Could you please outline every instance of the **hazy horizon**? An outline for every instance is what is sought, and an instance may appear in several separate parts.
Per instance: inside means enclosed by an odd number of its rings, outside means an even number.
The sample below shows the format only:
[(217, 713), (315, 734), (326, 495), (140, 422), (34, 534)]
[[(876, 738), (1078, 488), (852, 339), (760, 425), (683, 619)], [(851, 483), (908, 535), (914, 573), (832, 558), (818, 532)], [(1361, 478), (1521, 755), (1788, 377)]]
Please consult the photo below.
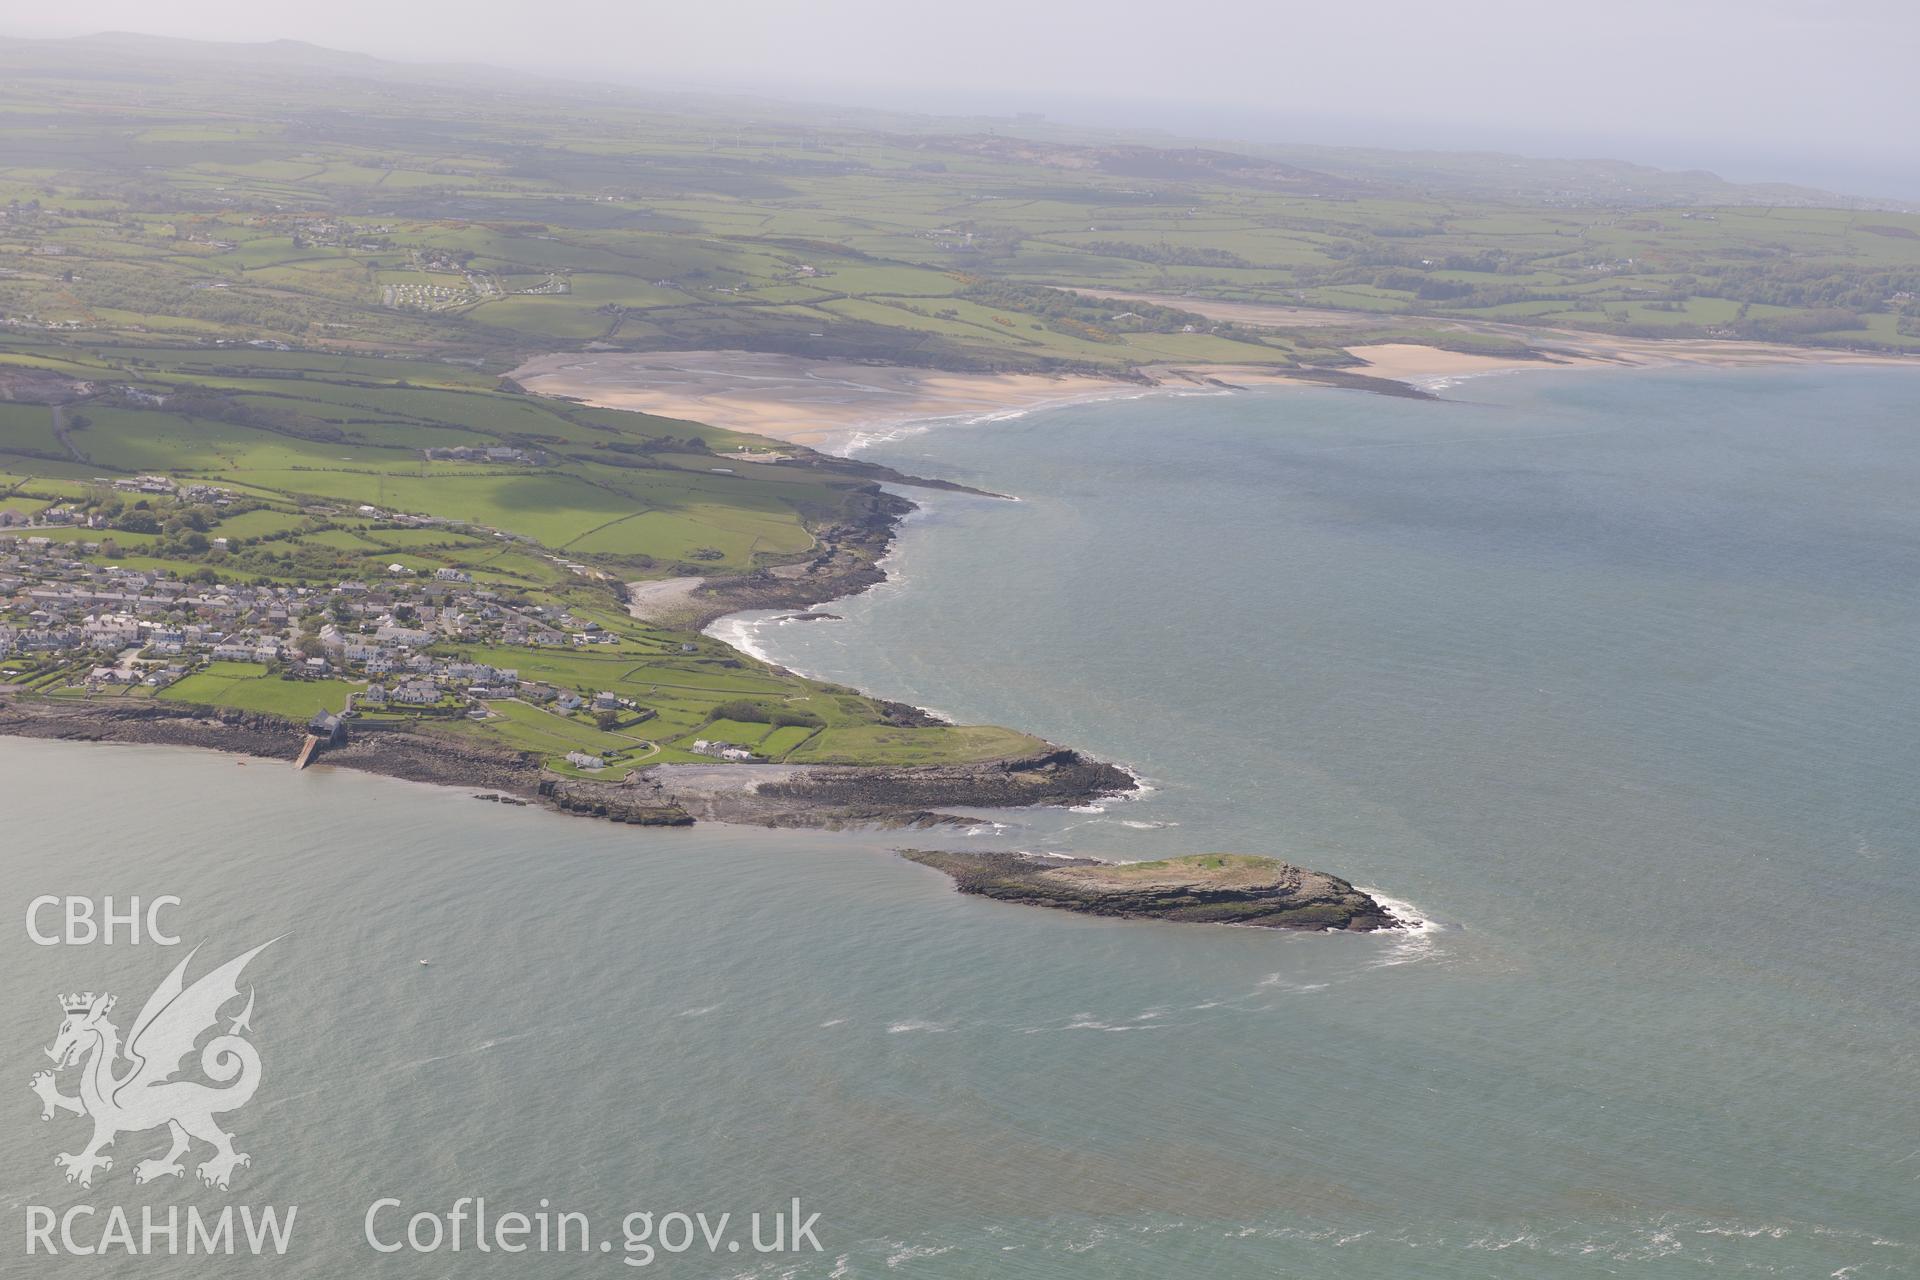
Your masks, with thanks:
[(317, 9), (222, 0), (179, 0), (159, 22), (148, 5), (127, 0), (79, 0), (60, 9), (0, 20), (0, 34), (46, 38), (116, 31), (238, 43), (291, 38), (407, 63), (464, 62), (669, 91), (743, 92), (839, 105), (948, 114), (1042, 113), (1061, 122), (1240, 140), (1250, 144), (1352, 146), (1427, 151), (1500, 151), (1547, 158), (1607, 158), (1671, 169), (1708, 169), (1731, 181), (1800, 183), (1854, 196), (1920, 200), (1920, 140), (1891, 128), (1920, 105), (1909, 69), (1920, 50), (1920, 10), (1876, 0), (1816, 15), (1799, 3), (1708, 0), (1681, 9), (1638, 0), (1611, 5), (1603, 21), (1495, 0), (1478, 0), (1440, 20), (1405, 0), (1374, 7), (1362, 32), (1339, 14), (1301, 7), (1271, 8), (1224, 0), (1186, 10), (1177, 26), (1083, 0), (1037, 6), (987, 0), (960, 12), (925, 4), (848, 0), (802, 12), (760, 0), (668, 11), (594, 0), (568, 7), (568, 22), (529, 23), (534, 9), (515, 0), (427, 1), (402, 7), (350, 0)]

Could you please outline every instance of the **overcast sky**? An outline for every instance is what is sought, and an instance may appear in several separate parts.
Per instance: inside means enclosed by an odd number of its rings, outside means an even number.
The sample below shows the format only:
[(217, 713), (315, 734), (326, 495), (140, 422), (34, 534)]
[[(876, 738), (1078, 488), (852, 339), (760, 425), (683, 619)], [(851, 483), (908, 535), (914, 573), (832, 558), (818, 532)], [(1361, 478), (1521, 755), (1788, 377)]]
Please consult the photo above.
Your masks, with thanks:
[(221, 40), (299, 39), (411, 61), (476, 61), (689, 88), (744, 89), (831, 102), (993, 112), (1040, 110), (1059, 118), (1254, 136), (1254, 140), (1517, 150), (1538, 155), (1607, 155), (1673, 167), (1711, 167), (1732, 178), (1808, 181), (1863, 193), (1920, 196), (1920, 0), (1451, 0), (1313, 0), (1197, 0), (1149, 5), (1130, 0), (353, 0), (67, 0), (48, 6), (5, 5), (0, 32), (49, 36), (117, 29)]

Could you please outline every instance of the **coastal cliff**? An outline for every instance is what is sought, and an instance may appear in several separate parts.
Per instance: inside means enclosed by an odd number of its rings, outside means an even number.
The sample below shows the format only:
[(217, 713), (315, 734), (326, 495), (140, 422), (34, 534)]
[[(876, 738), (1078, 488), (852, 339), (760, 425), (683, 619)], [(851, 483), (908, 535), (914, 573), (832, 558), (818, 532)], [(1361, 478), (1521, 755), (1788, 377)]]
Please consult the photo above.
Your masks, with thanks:
[(1279, 929), (1370, 931), (1394, 926), (1395, 919), (1377, 901), (1345, 880), (1268, 857), (1240, 854), (1200, 854), (1142, 863), (1107, 863), (1085, 858), (1062, 859), (1007, 852), (970, 853), (904, 849), (901, 856), (951, 875), (961, 892), (1013, 902), (1100, 915), (1200, 923), (1236, 924)]
[[(445, 735), (414, 731), (404, 723), (352, 720), (342, 742), (324, 747), (318, 762), (418, 782), (486, 790), (541, 804), (555, 811), (637, 825), (685, 826), (698, 820), (777, 827), (924, 827), (964, 822), (933, 807), (1009, 807), (1080, 803), (1134, 786), (1126, 771), (1061, 749), (1026, 757), (965, 765), (888, 767), (732, 764), (659, 766), (617, 783), (555, 776), (531, 753), (499, 749)], [(36, 738), (199, 747), (294, 763), (307, 726), (275, 715), (178, 703), (14, 697), (0, 700), (0, 734)]]
[(968, 824), (972, 821), (939, 812), (940, 808), (1011, 808), (1077, 804), (1131, 790), (1137, 781), (1123, 769), (1059, 748), (1034, 755), (962, 765), (895, 767), (753, 764), (716, 765), (666, 764), (635, 775), (630, 785), (650, 786), (698, 818), (775, 827), (880, 825), (915, 826)]
[(857, 595), (886, 580), (880, 563), (892, 546), (902, 519), (916, 508), (910, 500), (875, 487), (857, 517), (816, 532), (817, 551), (805, 562), (760, 569), (746, 574), (629, 582), (622, 586), (631, 615), (652, 625), (697, 632), (721, 617), (743, 611), (811, 608), (821, 602)]

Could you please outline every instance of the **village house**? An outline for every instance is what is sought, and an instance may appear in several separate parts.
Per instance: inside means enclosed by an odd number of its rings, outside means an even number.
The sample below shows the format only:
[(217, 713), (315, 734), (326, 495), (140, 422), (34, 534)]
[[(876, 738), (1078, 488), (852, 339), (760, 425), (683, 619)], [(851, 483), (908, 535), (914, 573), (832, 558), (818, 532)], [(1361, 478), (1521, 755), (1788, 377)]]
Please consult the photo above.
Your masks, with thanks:
[(138, 644), (140, 632), (139, 622), (135, 617), (122, 613), (89, 616), (85, 621), (82, 630), (85, 641), (90, 647), (103, 650), (123, 648)]
[(432, 644), (435, 638), (433, 632), (427, 630), (403, 626), (396, 623), (384, 623), (376, 628), (375, 635), (378, 640), (385, 643), (404, 645), (410, 648), (419, 648)]
[(691, 750), (695, 753), (733, 761), (748, 761), (754, 758), (752, 751), (748, 748), (722, 740), (697, 739), (692, 745)]
[(438, 687), (429, 682), (414, 680), (409, 680), (394, 687), (388, 695), (391, 701), (409, 705), (430, 705), (439, 701), (441, 696)]

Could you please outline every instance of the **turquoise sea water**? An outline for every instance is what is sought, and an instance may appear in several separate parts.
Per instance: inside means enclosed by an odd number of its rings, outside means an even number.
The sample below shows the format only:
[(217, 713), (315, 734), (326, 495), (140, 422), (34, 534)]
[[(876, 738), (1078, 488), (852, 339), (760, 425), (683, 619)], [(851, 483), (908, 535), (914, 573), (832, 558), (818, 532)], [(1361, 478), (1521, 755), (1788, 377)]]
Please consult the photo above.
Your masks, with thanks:
[[(214, 961), (290, 930), (254, 967), (266, 1085), (229, 1123), (256, 1158), (228, 1194), (126, 1178), (155, 1138), (123, 1137), (115, 1170), (89, 1192), (62, 1185), (50, 1161), (82, 1136), (71, 1116), (43, 1125), (25, 1084), (59, 1021), (56, 992), (111, 986), (131, 1010), (179, 955), (161, 947), (36, 948), (13, 926), (0, 1024), (20, 1089), (0, 1116), (0, 1204), (17, 1243), (27, 1205), (300, 1204), (295, 1246), (276, 1263), (148, 1260), (159, 1276), (245, 1266), (297, 1275), (622, 1274), (621, 1255), (374, 1255), (361, 1241), (361, 1214), (382, 1195), (425, 1209), (483, 1193), (499, 1212), (549, 1199), (616, 1230), (626, 1210), (770, 1210), (797, 1195), (820, 1216), (821, 1255), (661, 1257), (650, 1270), (690, 1276), (1908, 1276), (1920, 1271), (1920, 945), (1920, 691), (1920, 377), (1900, 370), (1524, 375), (1462, 382), (1442, 405), (1327, 391), (1148, 397), (901, 437), (868, 456), (1017, 496), (1016, 503), (934, 494), (906, 529), (888, 586), (830, 607), (844, 622), (722, 624), (723, 631), (792, 666), (968, 718), (1014, 723), (1135, 767), (1151, 789), (1097, 811), (990, 815), (954, 843), (1144, 857), (1214, 848), (1271, 852), (1342, 874), (1406, 903), (1435, 927), (1392, 937), (1311, 936), (1094, 920), (959, 898), (943, 876), (892, 859), (886, 834), (635, 832), (376, 778), (180, 751), (0, 740), (9, 912), (35, 893), (181, 895), (180, 930)], [(58, 1265), (5, 1246), (0, 1273)]]

